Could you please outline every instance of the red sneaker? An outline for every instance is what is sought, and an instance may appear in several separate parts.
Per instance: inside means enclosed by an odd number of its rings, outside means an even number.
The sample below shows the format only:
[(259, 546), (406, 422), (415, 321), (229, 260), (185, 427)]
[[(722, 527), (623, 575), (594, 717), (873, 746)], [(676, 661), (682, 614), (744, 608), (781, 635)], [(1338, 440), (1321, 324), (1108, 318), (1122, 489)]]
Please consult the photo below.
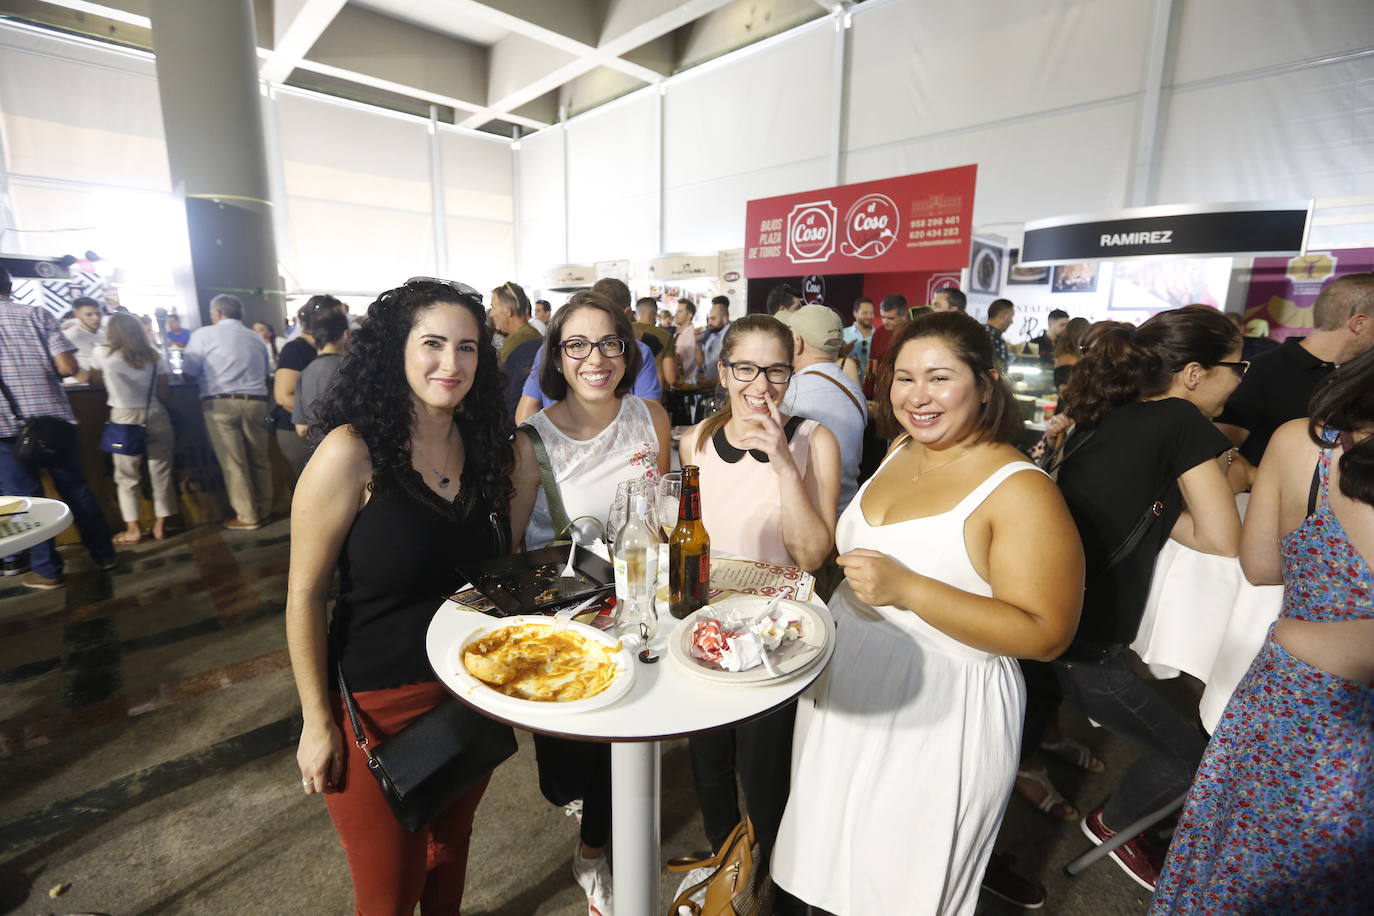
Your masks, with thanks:
[[(1133, 880), (1142, 887), (1153, 892), (1163, 865), (1162, 858), (1154, 849), (1145, 835), (1141, 834), (1127, 841), (1107, 855)], [(1115, 834), (1102, 823), (1102, 808), (1098, 808), (1085, 817), (1081, 823), (1082, 832), (1096, 845), (1101, 845)]]
[(1038, 909), (1043, 906), (1046, 900), (1046, 890), (1037, 882), (1015, 873), (1011, 867), (1015, 862), (1015, 857), (994, 852), (990, 859), (981, 882), (983, 891), (1023, 909)]

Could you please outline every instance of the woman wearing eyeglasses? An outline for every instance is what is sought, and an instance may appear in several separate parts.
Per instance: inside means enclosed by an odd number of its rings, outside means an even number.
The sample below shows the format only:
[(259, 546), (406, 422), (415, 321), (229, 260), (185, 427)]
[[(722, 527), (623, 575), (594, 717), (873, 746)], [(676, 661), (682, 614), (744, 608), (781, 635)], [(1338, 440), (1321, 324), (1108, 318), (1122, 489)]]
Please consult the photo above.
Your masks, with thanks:
[[(557, 402), (532, 417), (514, 439), (521, 469), (517, 492), (538, 491), (526, 534), (526, 548), (535, 550), (572, 533), (559, 527), (588, 516), (604, 526), (619, 482), (664, 473), (670, 468), (670, 424), (665, 410), (657, 403), (628, 394), (639, 369), (640, 354), (629, 319), (606, 298), (594, 292), (579, 292), (554, 317), (544, 343), (540, 383), (543, 391)], [(610, 745), (534, 736), (542, 794), (554, 805), (569, 805), (581, 799), (580, 840), (573, 856), (573, 875), (587, 895), (590, 912), (599, 916), (611, 915), (610, 869), (604, 851), (610, 837)], [(553, 501), (540, 484), (539, 463), (543, 462), (558, 491)], [(563, 513), (551, 510), (550, 503), (561, 502)]]
[[(1080, 624), (1070, 648), (1053, 665), (1064, 697), (1105, 728), (1140, 745), (1144, 752), (1122, 777), (1117, 792), (1082, 821), (1083, 832), (1098, 845), (1129, 825), (1173, 801), (1188, 788), (1207, 742), (1192, 716), (1182, 716), (1135, 673), (1128, 656), (1144, 612), (1157, 556), (1168, 537), (1202, 553), (1232, 557), (1238, 553), (1241, 527), (1232, 487), (1226, 477), (1234, 454), (1229, 441), (1212, 424), (1249, 365), (1240, 360), (1242, 342), (1238, 330), (1220, 311), (1204, 306), (1190, 306), (1157, 314), (1138, 328), (1112, 327), (1098, 333), (1062, 392), (1076, 429), (1065, 445), (1058, 481), (1084, 544), (1087, 576)], [(1141, 886), (1153, 891), (1163, 857), (1141, 834), (1111, 853), (1113, 860)]]
[[(721, 410), (683, 435), (680, 448), (682, 464), (700, 467), (702, 517), (713, 549), (751, 559), (814, 570), (824, 563), (833, 548), (840, 480), (840, 454), (836, 436), (815, 421), (782, 415), (779, 408), (792, 377), (793, 337), (787, 326), (771, 316), (753, 314), (732, 322), (723, 339), (717, 373), (728, 397)], [(788, 797), (795, 702), (765, 717), (738, 727), (690, 738), (694, 777), (708, 840), (717, 851), (740, 819), (736, 786), (736, 769), (760, 845), (765, 870)]]

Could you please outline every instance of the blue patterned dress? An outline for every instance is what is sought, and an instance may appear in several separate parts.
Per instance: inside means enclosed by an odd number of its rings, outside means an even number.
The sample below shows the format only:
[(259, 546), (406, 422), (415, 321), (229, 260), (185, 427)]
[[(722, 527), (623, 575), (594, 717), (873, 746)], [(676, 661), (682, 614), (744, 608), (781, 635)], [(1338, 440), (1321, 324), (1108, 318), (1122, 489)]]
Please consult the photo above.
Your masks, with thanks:
[[(1150, 914), (1374, 914), (1374, 687), (1346, 680), (1297, 659), (1275, 640), (1272, 631), (1230, 701), (1198, 771), (1155, 894)], [(1281, 617), (1312, 621), (1335, 621), (1374, 618), (1374, 573), (1353, 547), (1326, 499), (1332, 449), (1324, 449), (1319, 460), (1320, 494), (1318, 509), (1282, 542), (1285, 593)]]

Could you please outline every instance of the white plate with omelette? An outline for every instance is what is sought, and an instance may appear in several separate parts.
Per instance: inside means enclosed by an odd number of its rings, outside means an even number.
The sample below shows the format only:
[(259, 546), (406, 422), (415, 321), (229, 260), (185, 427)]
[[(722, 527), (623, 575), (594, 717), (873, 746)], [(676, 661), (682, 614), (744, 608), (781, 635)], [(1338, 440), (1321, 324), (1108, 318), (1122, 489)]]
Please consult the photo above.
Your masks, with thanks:
[(543, 616), (519, 616), (497, 620), (472, 632), (450, 650), (448, 661), (453, 685), (468, 697), (481, 692), (483, 704), (498, 712), (502, 707), (516, 714), (547, 713), (556, 715), (601, 709), (615, 702), (631, 688), (635, 672), (632, 653), (613, 635), (576, 622)]

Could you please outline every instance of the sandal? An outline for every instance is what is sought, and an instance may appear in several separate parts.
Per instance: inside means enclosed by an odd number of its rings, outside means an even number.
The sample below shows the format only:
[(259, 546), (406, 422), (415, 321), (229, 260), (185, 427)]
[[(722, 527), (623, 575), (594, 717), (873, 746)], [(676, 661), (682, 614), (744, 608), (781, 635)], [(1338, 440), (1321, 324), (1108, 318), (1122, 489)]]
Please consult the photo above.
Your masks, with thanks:
[(144, 538), (140, 535), (139, 540), (131, 540), (127, 532), (120, 532), (113, 536), (112, 540), (115, 545), (120, 546), (132, 546), (141, 543)]
[(1099, 759), (1095, 757), (1087, 746), (1067, 736), (1061, 736), (1057, 741), (1040, 743), (1040, 749), (1049, 753), (1059, 759), (1084, 771), (1099, 774), (1105, 772), (1105, 764)]
[[(1018, 781), (1016, 785), (1017, 792), (1041, 812), (1057, 820), (1068, 822), (1080, 820), (1081, 815), (1074, 805), (1062, 796), (1051, 782), (1046, 769), (1041, 768), (1030, 770), (1017, 770)], [(1029, 781), (1044, 791), (1043, 795), (1037, 802), (1021, 784), (1022, 779)]]

